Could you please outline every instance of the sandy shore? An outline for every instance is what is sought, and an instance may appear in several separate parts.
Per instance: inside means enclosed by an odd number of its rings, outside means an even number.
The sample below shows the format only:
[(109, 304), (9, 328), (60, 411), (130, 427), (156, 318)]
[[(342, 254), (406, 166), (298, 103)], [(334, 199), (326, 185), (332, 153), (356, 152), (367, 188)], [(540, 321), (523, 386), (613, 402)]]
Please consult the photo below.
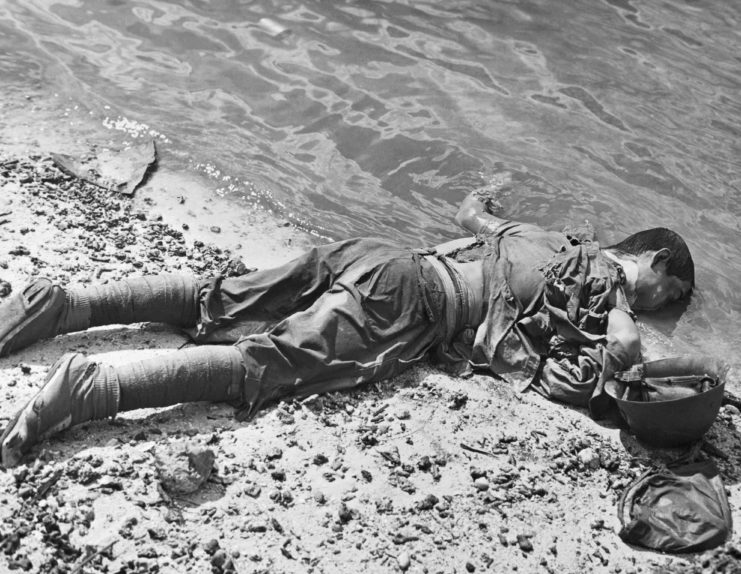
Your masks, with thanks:
[[(740, 572), (741, 537), (738, 533), (720, 550), (676, 558), (630, 548), (618, 538), (617, 501), (625, 486), (652, 462), (667, 461), (683, 452), (647, 450), (622, 430), (597, 424), (581, 411), (548, 402), (533, 394), (517, 395), (507, 384), (484, 375), (455, 380), (423, 364), (401, 377), (354, 392), (277, 405), (249, 423), (237, 423), (228, 405), (194, 404), (153, 411), (137, 411), (75, 428), (41, 444), (20, 468), (0, 473), (0, 568), (45, 572), (653, 572)], [(96, 146), (126, 141), (123, 133), (106, 130), (94, 122), (59, 116), (59, 103), (39, 93), (11, 93), (4, 96), (0, 148), (0, 266), (1, 287), (15, 291), (35, 276), (49, 276), (65, 284), (108, 280), (165, 270), (182, 270), (206, 277), (238, 264), (258, 268), (286, 261), (314, 240), (268, 212), (238, 212), (215, 192), (214, 181), (189, 173), (174, 172), (164, 161), (132, 199), (95, 189), (56, 173), (48, 158), (51, 152), (83, 153)], [(3, 423), (39, 388), (50, 365), (65, 352), (78, 351), (117, 362), (136, 349), (156, 353), (188, 343), (182, 334), (166, 326), (145, 324), (92, 330), (40, 343), (0, 361), (0, 417)], [(709, 435), (736, 517), (741, 501), (741, 417), (735, 408), (725, 406)], [(193, 494), (175, 494), (162, 487), (174, 467), (188, 468), (184, 453), (207, 449), (215, 454), (214, 471)]]

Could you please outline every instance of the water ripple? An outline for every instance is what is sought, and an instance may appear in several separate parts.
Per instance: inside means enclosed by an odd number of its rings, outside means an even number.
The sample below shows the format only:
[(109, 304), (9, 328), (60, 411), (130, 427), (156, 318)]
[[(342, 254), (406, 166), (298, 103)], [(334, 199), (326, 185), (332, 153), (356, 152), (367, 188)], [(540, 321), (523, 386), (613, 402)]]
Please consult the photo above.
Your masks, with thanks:
[(741, 312), (741, 251), (737, 239), (741, 222), (741, 98), (741, 61), (737, 55), (741, 8), (734, 3), (704, 5), (613, 0), (553, 3), (425, 0), (253, 2), (149, 0), (99, 2), (95, 0), (0, 2), (0, 72), (8, 83), (39, 80), (81, 102), (101, 121), (108, 117), (147, 126), (167, 139), (161, 150), (170, 161), (209, 166), (207, 173), (230, 178), (223, 188), (237, 201), (260, 201), (319, 234), (336, 238), (379, 233), (406, 243), (435, 242), (458, 235), (450, 220), (465, 192), (506, 171), (516, 175), (518, 190), (507, 198), (505, 208), (510, 216), (556, 228), (572, 219), (590, 218), (608, 243), (640, 228), (662, 225), (681, 229), (697, 256), (700, 293), (674, 331), (693, 345), (735, 349), (741, 341), (734, 322)]

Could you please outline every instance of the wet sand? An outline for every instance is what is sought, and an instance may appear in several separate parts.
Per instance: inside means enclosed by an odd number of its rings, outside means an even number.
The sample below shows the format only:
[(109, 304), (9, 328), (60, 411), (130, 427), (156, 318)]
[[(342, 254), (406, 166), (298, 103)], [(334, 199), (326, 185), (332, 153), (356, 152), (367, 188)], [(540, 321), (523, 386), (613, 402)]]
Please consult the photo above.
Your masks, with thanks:
[[(229, 405), (197, 404), (121, 414), (117, 419), (81, 425), (40, 444), (21, 467), (0, 473), (0, 569), (69, 573), (88, 558), (83, 572), (654, 572), (738, 572), (741, 538), (738, 533), (720, 550), (676, 558), (629, 548), (618, 538), (617, 500), (627, 484), (645, 470), (647, 461), (666, 461), (684, 452), (647, 450), (622, 430), (596, 424), (583, 411), (548, 402), (534, 394), (517, 395), (505, 382), (483, 375), (457, 380), (423, 364), (395, 380), (369, 386), (360, 391), (276, 405), (248, 423), (237, 422)], [(8, 93), (3, 100), (4, 123), (0, 135), (0, 276), (15, 292), (34, 276), (48, 276), (65, 283), (82, 283), (175, 269), (207, 276), (240, 259), (246, 267), (263, 267), (286, 261), (314, 240), (265, 211), (235, 215), (206, 178), (172, 171), (163, 162), (131, 199), (95, 190), (55, 174), (48, 159), (50, 152), (82, 153), (109, 140), (120, 144), (123, 136), (91, 125), (65, 123), (42, 94)], [(137, 349), (155, 353), (187, 344), (185, 336), (167, 326), (146, 324), (95, 329), (42, 342), (0, 361), (0, 418), (3, 423), (38, 390), (50, 365), (65, 352), (77, 351), (118, 362)], [(736, 515), (741, 501), (741, 443), (739, 410), (726, 406), (709, 435)], [(160, 486), (172, 466), (187, 465), (180, 453), (208, 448), (215, 454), (214, 472), (197, 492), (173, 497)]]

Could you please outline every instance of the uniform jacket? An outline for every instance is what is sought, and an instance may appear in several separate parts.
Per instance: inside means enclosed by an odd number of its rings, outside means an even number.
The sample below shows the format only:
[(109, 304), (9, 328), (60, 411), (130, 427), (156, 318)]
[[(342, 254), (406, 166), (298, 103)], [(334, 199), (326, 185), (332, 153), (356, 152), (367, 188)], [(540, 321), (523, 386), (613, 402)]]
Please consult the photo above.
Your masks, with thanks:
[(553, 233), (528, 224), (506, 223), (479, 237), (473, 248), (458, 253), (453, 257), (460, 261), (482, 256), (485, 276), (485, 302), (484, 317), (470, 342), (458, 340), (452, 347), (475, 368), (484, 368), (506, 378), (508, 374), (520, 372), (525, 378), (517, 377), (519, 390), (531, 388), (550, 398), (589, 408), (592, 416), (599, 418), (609, 404), (603, 389), (605, 379), (616, 370), (629, 367), (629, 357), (606, 336), (608, 312), (615, 306), (631, 313), (622, 288), (624, 276), (620, 267), (602, 255), (591, 228)]

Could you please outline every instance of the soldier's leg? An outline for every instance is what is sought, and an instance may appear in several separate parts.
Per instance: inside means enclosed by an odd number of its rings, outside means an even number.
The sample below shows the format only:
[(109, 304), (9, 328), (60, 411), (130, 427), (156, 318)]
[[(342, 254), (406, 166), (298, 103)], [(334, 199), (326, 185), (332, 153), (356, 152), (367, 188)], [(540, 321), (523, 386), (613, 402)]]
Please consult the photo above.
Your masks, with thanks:
[(67, 354), (51, 367), (45, 383), (36, 395), (12, 419), (0, 440), (3, 466), (9, 467), (18, 464), (23, 454), (39, 441), (75, 424), (113, 416), (120, 412), (142, 408), (162, 407), (184, 402), (237, 400), (241, 398), (245, 371), (240, 353), (234, 346), (202, 346), (138, 358), (114, 367), (76, 353)]
[(199, 283), (193, 276), (184, 274), (164, 274), (147, 277), (125, 279), (101, 285), (61, 287), (46, 279), (38, 279), (0, 305), (0, 356), (5, 356), (34, 342), (60, 334), (84, 330), (90, 327), (113, 324), (126, 324), (140, 322), (162, 322), (184, 327), (195, 327), (198, 317), (198, 303)]

